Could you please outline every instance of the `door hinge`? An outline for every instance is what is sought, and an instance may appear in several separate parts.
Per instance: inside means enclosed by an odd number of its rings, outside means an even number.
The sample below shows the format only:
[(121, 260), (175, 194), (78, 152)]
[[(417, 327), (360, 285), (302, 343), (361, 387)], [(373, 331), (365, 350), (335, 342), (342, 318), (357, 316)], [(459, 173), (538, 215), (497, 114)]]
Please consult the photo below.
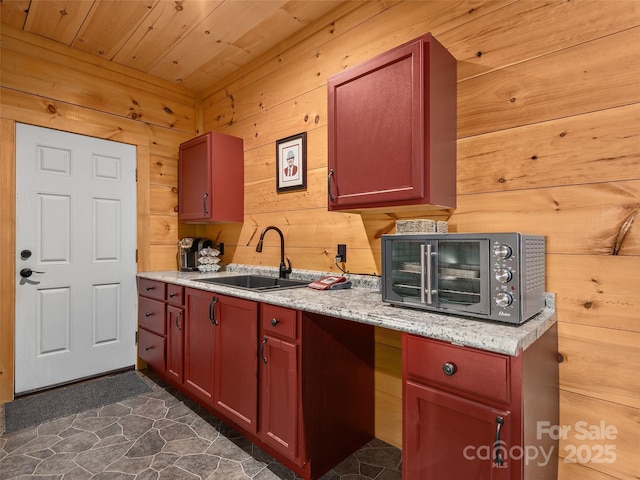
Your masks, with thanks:
[(138, 331), (135, 331), (135, 344), (137, 347), (138, 343)]
[(138, 249), (136, 249), (135, 252), (135, 263), (138, 263)]

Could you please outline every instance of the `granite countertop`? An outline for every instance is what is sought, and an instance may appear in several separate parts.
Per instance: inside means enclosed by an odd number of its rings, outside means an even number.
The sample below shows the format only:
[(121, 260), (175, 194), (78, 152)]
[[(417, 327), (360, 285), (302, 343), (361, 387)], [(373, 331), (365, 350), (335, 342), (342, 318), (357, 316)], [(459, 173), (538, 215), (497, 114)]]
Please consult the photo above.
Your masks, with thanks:
[[(251, 274), (277, 276), (277, 268), (229, 264), (224, 272), (211, 273), (168, 271), (138, 273), (138, 277), (166, 282), (256, 301), (378, 326), (448, 342), (512, 356), (517, 356), (528, 347), (556, 322), (554, 294), (546, 294), (546, 308), (538, 315), (519, 326), (433, 313), (415, 309), (396, 307), (382, 301), (381, 290), (381, 278), (374, 276), (346, 275), (353, 285), (352, 289), (319, 291), (307, 287), (258, 292), (220, 285), (198, 282), (197, 279), (218, 276), (231, 276), (241, 274)], [(311, 281), (331, 273), (295, 269), (289, 278)]]

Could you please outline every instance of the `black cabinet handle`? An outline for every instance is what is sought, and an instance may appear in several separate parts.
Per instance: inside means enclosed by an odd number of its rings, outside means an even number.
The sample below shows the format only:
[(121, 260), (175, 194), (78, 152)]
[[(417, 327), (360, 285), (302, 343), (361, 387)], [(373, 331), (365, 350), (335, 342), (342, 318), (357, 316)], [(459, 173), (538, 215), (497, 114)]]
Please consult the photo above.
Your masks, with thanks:
[(149, 317), (153, 315), (153, 313), (151, 312), (146, 312), (145, 315), (147, 317)]
[(203, 210), (205, 215), (208, 215), (209, 212), (207, 208), (207, 199), (209, 194), (208, 193), (204, 193), (203, 198)]
[(504, 418), (501, 416), (496, 416), (496, 425), (497, 423), (494, 445), (494, 449), (495, 459), (494, 461), (498, 466), (502, 466), (504, 461), (502, 457), (501, 442), (501, 430), (504, 423)]
[(261, 344), (259, 352), (259, 355), (265, 365), (267, 362), (267, 360), (265, 356), (264, 357), (264, 352), (265, 346), (268, 340), (268, 336), (264, 336), (264, 338)]
[(209, 317), (212, 324), (216, 326), (220, 324), (219, 323), (216, 319), (215, 314), (215, 305), (216, 305), (218, 301), (218, 297), (212, 297), (212, 299), (209, 306)]
[(146, 291), (149, 291), (154, 289), (156, 287), (151, 286), (147, 286), (146, 289)]
[(173, 292), (169, 294), (169, 297), (172, 298), (177, 294)]
[(336, 200), (336, 199), (333, 195), (331, 189), (331, 177), (335, 175), (335, 171), (332, 169), (330, 169), (328, 176), (327, 185), (328, 189), (328, 193), (329, 197), (332, 202)]
[(178, 313), (175, 320), (176, 328), (177, 326), (178, 330), (181, 330), (180, 318), (182, 314), (183, 313)]
[(457, 368), (455, 364), (451, 362), (446, 362), (448, 363), (444, 363), (442, 369), (446, 376), (452, 376), (457, 372)]
[(278, 320), (275, 318), (273, 318), (270, 323), (271, 323), (271, 325), (275, 327), (278, 323)]
[(153, 346), (146, 346), (145, 349), (147, 351), (153, 348)]

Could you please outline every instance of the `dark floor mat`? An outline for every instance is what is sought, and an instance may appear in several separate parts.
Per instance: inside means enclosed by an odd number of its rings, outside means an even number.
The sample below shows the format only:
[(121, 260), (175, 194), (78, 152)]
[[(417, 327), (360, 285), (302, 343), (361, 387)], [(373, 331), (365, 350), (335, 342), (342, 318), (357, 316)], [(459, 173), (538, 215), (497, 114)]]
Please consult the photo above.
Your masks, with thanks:
[(129, 371), (123, 373), (99, 378), (38, 393), (17, 399), (4, 405), (4, 432), (8, 433), (38, 425), (43, 422), (89, 410), (123, 400), (127, 398), (145, 393), (151, 392), (151, 388), (143, 381), (135, 371)]

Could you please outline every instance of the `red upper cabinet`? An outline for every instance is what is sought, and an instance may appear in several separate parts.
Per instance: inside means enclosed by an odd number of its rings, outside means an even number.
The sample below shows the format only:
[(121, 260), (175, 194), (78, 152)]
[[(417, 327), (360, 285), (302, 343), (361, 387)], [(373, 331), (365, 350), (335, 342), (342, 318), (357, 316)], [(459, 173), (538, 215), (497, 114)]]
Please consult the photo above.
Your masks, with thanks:
[(433, 36), (427, 35), (391, 50), (359, 65), (335, 75), (328, 80), (328, 170), (329, 210), (355, 210), (422, 205), (432, 205), (438, 208), (452, 209), (456, 204), (456, 60)]
[(243, 139), (216, 132), (210, 132), (179, 145), (179, 221), (186, 223), (231, 222), (243, 222), (244, 212), (244, 172)]

